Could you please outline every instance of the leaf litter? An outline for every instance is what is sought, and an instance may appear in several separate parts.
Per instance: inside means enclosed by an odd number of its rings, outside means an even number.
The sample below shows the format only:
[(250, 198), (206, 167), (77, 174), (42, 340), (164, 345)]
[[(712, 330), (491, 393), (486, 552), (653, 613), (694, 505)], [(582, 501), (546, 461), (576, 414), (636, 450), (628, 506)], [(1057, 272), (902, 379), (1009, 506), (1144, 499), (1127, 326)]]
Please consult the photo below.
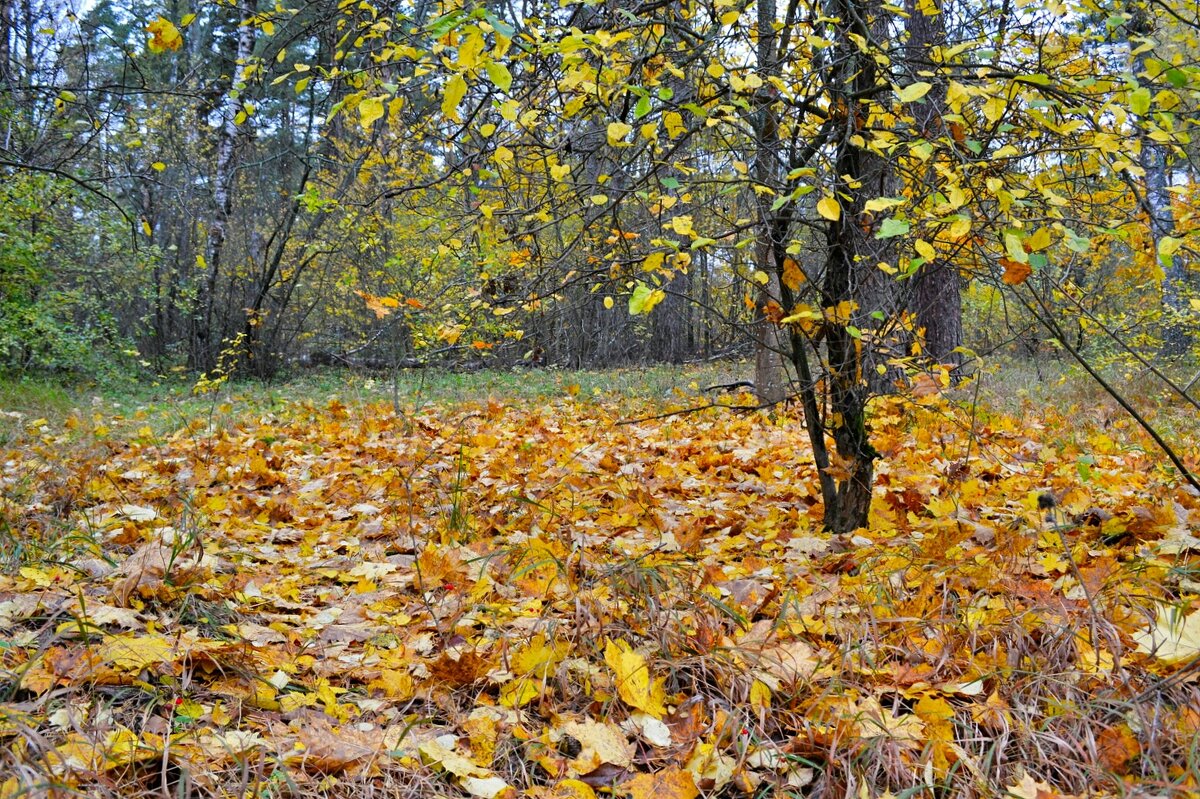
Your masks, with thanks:
[(14, 563), (0, 583), (0, 799), (59, 789), (113, 795), (166, 789), (201, 795), (361, 795), (370, 786), (399, 795), (510, 797), (883, 796), (937, 790), (952, 796), (1115, 796), (1142, 782), (1196, 791), (1200, 498), (1177, 483), (1128, 431), (1096, 428), (1054, 438), (1067, 422), (1050, 409), (1036, 422), (981, 412), (976, 423), (937, 395), (913, 405), (880, 402), (871, 424), (882, 457), (872, 522), (844, 553), (821, 531), (818, 487), (796, 413), (688, 415), (619, 425), (614, 407), (574, 401), (429, 408), (399, 416), (380, 406), (296, 405), (218, 431), (190, 425), (166, 438), (114, 435), (98, 420), (40, 429), (4, 455), (2, 518), (12, 540), (48, 543), (56, 529), (67, 534), (54, 555)]

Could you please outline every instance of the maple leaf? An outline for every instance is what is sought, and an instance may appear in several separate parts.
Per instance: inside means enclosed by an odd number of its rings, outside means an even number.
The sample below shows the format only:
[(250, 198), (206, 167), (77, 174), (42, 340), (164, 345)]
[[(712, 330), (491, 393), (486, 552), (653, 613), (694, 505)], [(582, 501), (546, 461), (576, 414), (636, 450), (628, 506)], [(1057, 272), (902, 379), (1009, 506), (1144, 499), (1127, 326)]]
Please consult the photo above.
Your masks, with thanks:
[(628, 643), (619, 639), (615, 640), (609, 639), (605, 649), (605, 661), (614, 672), (617, 691), (622, 700), (630, 706), (643, 711), (657, 719), (661, 719), (666, 711), (664, 705), (665, 695), (661, 678), (652, 683), (649, 668), (645, 658), (633, 650)]

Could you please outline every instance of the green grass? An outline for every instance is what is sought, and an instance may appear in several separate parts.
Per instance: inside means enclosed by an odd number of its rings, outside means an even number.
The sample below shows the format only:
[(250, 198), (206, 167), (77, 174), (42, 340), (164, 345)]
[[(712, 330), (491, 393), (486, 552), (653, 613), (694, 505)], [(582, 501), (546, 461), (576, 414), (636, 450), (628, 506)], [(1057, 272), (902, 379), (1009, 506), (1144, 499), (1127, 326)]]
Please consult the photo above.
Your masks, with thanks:
[(29, 423), (42, 420), (52, 428), (59, 428), (73, 415), (90, 426), (94, 417), (109, 429), (137, 431), (148, 427), (152, 436), (164, 436), (193, 424), (224, 426), (245, 418), (261, 417), (302, 402), (324, 407), (335, 400), (351, 405), (395, 401), (403, 411), (431, 405), (548, 401), (571, 396), (578, 400), (610, 403), (631, 409), (653, 402), (704, 403), (703, 387), (751, 378), (753, 366), (746, 362), (729, 361), (693, 365), (655, 365), (598, 371), (547, 369), (490, 369), (468, 372), (403, 370), (396, 374), (359, 372), (336, 368), (305, 370), (273, 383), (233, 380), (209, 394), (195, 394), (193, 380), (180, 376), (114, 381), (86, 385), (48, 378), (0, 376), (0, 445), (10, 444), (37, 429)]

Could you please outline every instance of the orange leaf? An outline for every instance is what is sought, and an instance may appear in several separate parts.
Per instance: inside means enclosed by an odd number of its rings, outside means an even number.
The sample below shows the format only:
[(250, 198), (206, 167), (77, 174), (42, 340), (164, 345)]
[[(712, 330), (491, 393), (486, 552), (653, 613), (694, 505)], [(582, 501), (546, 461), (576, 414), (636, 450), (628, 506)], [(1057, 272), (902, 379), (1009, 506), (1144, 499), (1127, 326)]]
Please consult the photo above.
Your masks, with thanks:
[(1009, 285), (1016, 286), (1025, 282), (1032, 273), (1032, 269), (1029, 264), (1023, 263), (1007, 258), (1001, 258), (1000, 263), (1005, 269), (1002, 279), (1003, 282)]
[(699, 794), (692, 773), (674, 768), (654, 774), (641, 774), (621, 787), (629, 793), (631, 799), (695, 799)]
[(806, 277), (796, 261), (791, 258), (786, 258), (784, 262), (782, 280), (783, 284), (793, 291), (797, 291), (805, 281)]

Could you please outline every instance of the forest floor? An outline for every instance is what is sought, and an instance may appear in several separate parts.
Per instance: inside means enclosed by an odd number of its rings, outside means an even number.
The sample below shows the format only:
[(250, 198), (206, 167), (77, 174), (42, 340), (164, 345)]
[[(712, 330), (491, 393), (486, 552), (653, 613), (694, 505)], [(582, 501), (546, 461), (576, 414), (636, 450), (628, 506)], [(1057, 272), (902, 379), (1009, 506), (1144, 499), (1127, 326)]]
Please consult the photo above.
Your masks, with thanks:
[[(665, 412), (707, 404), (704, 386), (745, 378), (746, 365), (720, 364), (699, 369), (406, 375), (398, 382), (329, 372), (276, 387), (232, 386), (206, 398), (163, 386), (91, 397), (39, 385), (0, 384), (0, 799), (42, 796), (587, 797), (1200, 796), (1200, 498), (1124, 414), (1061, 367), (1010, 367), (946, 396), (930, 388), (872, 404), (871, 433), (882, 456), (871, 524), (838, 553), (820, 527), (820, 495), (798, 410)], [(1194, 470), (1200, 465), (1195, 409), (1159, 403), (1153, 419)], [(718, 403), (750, 404), (749, 396), (720, 395)]]

